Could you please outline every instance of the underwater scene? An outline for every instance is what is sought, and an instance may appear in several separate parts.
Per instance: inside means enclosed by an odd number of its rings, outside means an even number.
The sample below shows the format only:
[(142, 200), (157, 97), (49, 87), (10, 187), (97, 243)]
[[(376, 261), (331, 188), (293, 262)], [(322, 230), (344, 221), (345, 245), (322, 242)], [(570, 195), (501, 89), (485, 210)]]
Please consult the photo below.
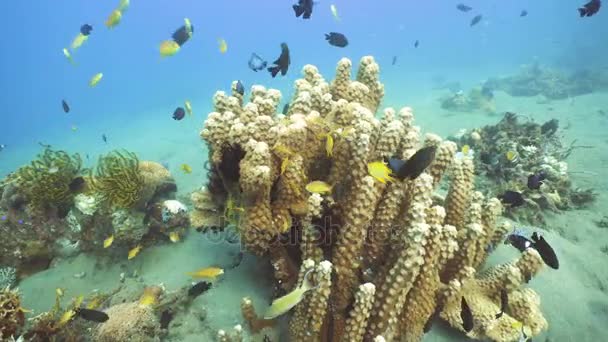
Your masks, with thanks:
[(417, 0), (262, 0), (258, 1), (132, 0), (2, 1), (4, 46), (0, 61), (0, 341), (136, 341), (308, 342), (347, 341), (477, 341), (521, 342), (606, 341), (608, 316), (608, 120), (608, 15), (600, 0)]

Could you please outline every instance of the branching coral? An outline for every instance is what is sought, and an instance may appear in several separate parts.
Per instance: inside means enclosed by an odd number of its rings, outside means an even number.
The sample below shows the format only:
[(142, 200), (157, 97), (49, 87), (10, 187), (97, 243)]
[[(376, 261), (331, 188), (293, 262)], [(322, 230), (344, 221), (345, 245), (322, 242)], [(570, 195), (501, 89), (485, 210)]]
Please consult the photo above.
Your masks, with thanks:
[(122, 208), (130, 208), (136, 205), (142, 197), (142, 192), (144, 189), (144, 178), (141, 172), (138, 158), (134, 153), (123, 151), (113, 151), (107, 155), (100, 157), (96, 170), (95, 175), (91, 175), (91, 185), (93, 190), (98, 193), (99, 198), (105, 205)]
[(8, 287), (0, 289), (0, 339), (4, 340), (12, 336), (18, 336), (25, 323), (25, 319), (24, 310), (21, 306), (20, 296), (17, 290), (12, 290)]
[[(218, 92), (214, 98), (216, 111), (210, 114), (201, 133), (209, 145), (213, 187), (206, 195), (221, 197), (220, 202), (232, 196), (243, 200), (243, 220), (238, 228), (245, 248), (257, 254), (270, 256), (278, 286), (286, 292), (302, 284), (304, 275), (309, 274), (315, 286), (293, 310), (289, 328), (291, 339), (299, 341), (422, 340), (426, 323), (438, 312), (454, 327), (461, 329), (461, 322), (454, 315), (454, 303), (463, 296), (472, 299), (476, 329), (469, 337), (509, 341), (519, 332), (509, 323), (519, 320), (536, 334), (547, 326), (540, 312), (538, 298), (521, 282), (537, 273), (542, 265), (537, 253), (529, 250), (513, 263), (492, 268), (478, 275), (491, 247), (496, 245), (510, 227), (496, 222), (502, 210), (500, 202), (474, 191), (474, 164), (470, 158), (455, 159), (456, 145), (430, 133), (420, 138), (420, 128), (413, 126), (412, 109), (385, 110), (382, 119), (374, 116), (384, 91), (378, 77), (379, 68), (372, 57), (363, 57), (355, 82), (351, 80), (351, 61), (343, 58), (338, 64), (335, 81), (327, 83), (314, 66), (306, 65), (303, 70), (304, 78), (297, 81), (288, 116), (274, 113), (280, 95), (275, 91), (254, 85), (250, 102), (244, 105), (243, 98)], [(407, 159), (423, 146), (436, 146), (435, 161), (418, 178), (384, 184), (368, 175), (367, 164), (395, 156)], [(501, 288), (510, 294), (513, 306), (496, 325), (487, 313), (499, 306)], [(305, 185), (317, 179), (331, 184), (331, 193), (322, 195), (308, 192)], [(250, 301), (245, 301), (243, 313), (254, 331), (260, 324)], [(432, 194), (445, 174), (449, 175), (450, 189), (445, 199)], [(235, 159), (226, 151), (242, 150), (244, 154)]]

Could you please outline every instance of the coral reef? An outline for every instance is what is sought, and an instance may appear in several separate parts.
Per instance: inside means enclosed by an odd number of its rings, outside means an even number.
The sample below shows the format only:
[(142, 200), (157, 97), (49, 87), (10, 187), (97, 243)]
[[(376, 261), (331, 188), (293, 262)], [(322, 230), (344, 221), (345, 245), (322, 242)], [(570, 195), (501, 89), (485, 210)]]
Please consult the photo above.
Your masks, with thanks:
[(7, 287), (0, 289), (0, 339), (4, 340), (12, 336), (18, 336), (25, 323), (25, 319), (24, 310), (21, 306), (20, 296), (17, 290), (11, 290), (7, 285)]
[(160, 324), (153, 310), (150, 306), (145, 306), (135, 302), (114, 305), (105, 311), (111, 319), (99, 325), (94, 333), (94, 340), (102, 342), (133, 341), (136, 342), (159, 341)]
[[(467, 335), (472, 338), (511, 342), (519, 330), (509, 323), (519, 320), (536, 334), (548, 325), (539, 310), (538, 296), (525, 286), (524, 280), (535, 275), (543, 264), (537, 252), (529, 251), (512, 263), (496, 266), (479, 273), (489, 252), (511, 227), (497, 222), (503, 208), (498, 200), (474, 191), (474, 164), (470, 157), (455, 158), (456, 144), (429, 133), (421, 140), (419, 127), (414, 126), (412, 109), (385, 109), (382, 118), (374, 117), (385, 91), (379, 80), (379, 67), (371, 56), (361, 59), (356, 81), (351, 80), (351, 60), (343, 59), (338, 62), (335, 79), (328, 83), (311, 64), (303, 68), (303, 79), (297, 80), (287, 116), (275, 113), (281, 94), (275, 90), (253, 85), (248, 103), (233, 90), (232, 97), (220, 91), (214, 95), (215, 111), (209, 114), (201, 134), (209, 147), (209, 178), (205, 192), (197, 195), (206, 213), (222, 213), (235, 198), (243, 205), (238, 229), (243, 246), (250, 252), (270, 258), (280, 296), (303, 283), (304, 275), (309, 274), (315, 286), (291, 312), (289, 329), (290, 339), (295, 341), (390, 340), (421, 341), (424, 327), (435, 312), (457, 329), (462, 330), (462, 323), (454, 313), (454, 303), (464, 296), (472, 303), (475, 329)], [(392, 157), (408, 159), (422, 146), (433, 146), (437, 149), (435, 160), (418, 178), (384, 184), (368, 175), (368, 163)], [(495, 325), (488, 313), (500, 306), (500, 290), (508, 291), (512, 306)], [(253, 333), (264, 323), (257, 317), (250, 301), (243, 300), (242, 312)], [(305, 185), (318, 180), (327, 182), (332, 190), (322, 195), (308, 192)], [(445, 198), (433, 194), (445, 174), (449, 174), (449, 190)]]
[(479, 110), (489, 114), (496, 113), (493, 94), (489, 88), (485, 87), (475, 87), (470, 90), (468, 95), (461, 91), (455, 92), (441, 98), (440, 97), (441, 108), (452, 111), (471, 112)]
[(6, 267), (0, 267), (0, 288), (4, 289), (5, 288), (11, 288), (15, 285), (17, 280), (16, 273), (16, 269), (13, 267), (8, 266)]
[(145, 185), (144, 181), (144, 177), (141, 172), (138, 158), (135, 154), (127, 151), (122, 152), (118, 151), (114, 151), (104, 156), (100, 157), (95, 171), (95, 175), (91, 174), (91, 189), (96, 192), (98, 197), (101, 202), (108, 206), (123, 208), (132, 208), (142, 200)]
[[(595, 197), (593, 191), (574, 187), (568, 173), (568, 166), (565, 160), (576, 148), (583, 147), (572, 144), (566, 147), (562, 142), (558, 130), (558, 121), (554, 119), (542, 124), (535, 123), (514, 113), (506, 113), (498, 123), (469, 131), (454, 139), (461, 146), (468, 145), (475, 153), (474, 163), (476, 172), (484, 177), (479, 178), (484, 182), (484, 191), (497, 195), (507, 190), (521, 191), (528, 201), (526, 207), (507, 211), (511, 217), (524, 220), (536, 224), (544, 223), (542, 210), (556, 211), (582, 207), (593, 201)], [(528, 176), (542, 172), (546, 177), (539, 189), (530, 189), (527, 185)]]

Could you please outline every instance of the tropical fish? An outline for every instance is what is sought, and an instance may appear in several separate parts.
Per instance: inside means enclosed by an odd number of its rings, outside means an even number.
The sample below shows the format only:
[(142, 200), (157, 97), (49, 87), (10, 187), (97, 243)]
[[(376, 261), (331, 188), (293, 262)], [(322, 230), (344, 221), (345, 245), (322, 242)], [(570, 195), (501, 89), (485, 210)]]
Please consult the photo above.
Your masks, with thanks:
[(59, 297), (63, 297), (65, 293), (64, 294), (64, 289), (58, 287), (57, 289), (56, 287), (56, 295)]
[(186, 31), (186, 32), (191, 39), (193, 32), (193, 27), (189, 19), (188, 18), (184, 18), (184, 27)]
[(143, 306), (151, 306), (156, 304), (158, 300), (158, 294), (156, 289), (158, 289), (155, 287), (146, 287), (144, 290), (142, 295), (139, 300), (139, 304)]
[(177, 121), (182, 120), (185, 116), (185, 112), (184, 108), (180, 107), (177, 107), (174, 112), (172, 116), (173, 119)]
[(80, 33), (85, 36), (91, 35), (90, 34), (93, 29), (93, 27), (91, 25), (87, 24), (83, 24), (80, 28)]
[(392, 176), (392, 171), (384, 162), (380, 161), (372, 162), (367, 164), (368, 174), (380, 182), (384, 184), (388, 181), (389, 182), (393, 182), (396, 180)]
[(477, 25), (482, 19), (483, 18), (482, 15), (478, 15), (476, 16), (471, 20), (470, 25), (471, 27)]
[(77, 49), (88, 39), (88, 35), (85, 35), (81, 33), (79, 33), (74, 39), (72, 42), (71, 47), (72, 50), (76, 50)]
[(103, 73), (97, 73), (90, 79), (89, 84), (90, 87), (95, 87), (100, 81), (103, 77)]
[(325, 34), (325, 38), (329, 43), (330, 45), (338, 47), (346, 47), (348, 44), (348, 40), (344, 34), (335, 32), (331, 32), (327, 34)]
[(84, 294), (83, 296), (82, 294), (75, 298), (75, 299), (72, 306), (75, 307), (80, 307), (84, 300)]
[(130, 0), (120, 0), (119, 7), (118, 5), (118, 10), (122, 12), (126, 12), (130, 4)]
[(338, 14), (336, 5), (331, 3), (330, 8), (332, 15), (336, 21), (340, 21), (340, 18)]
[(250, 69), (256, 72), (265, 69), (267, 65), (267, 62), (260, 57), (260, 56), (255, 53), (252, 53), (250, 58), (248, 62), (248, 65)]
[(529, 189), (536, 190), (540, 189), (540, 188), (547, 176), (546, 172), (543, 170), (540, 171), (529, 175), (527, 179), (527, 185)]
[(600, 9), (601, 5), (601, 1), (599, 0), (591, 0), (582, 7), (577, 9), (578, 10), (580, 17), (590, 17), (597, 13)]
[(70, 53), (67, 48), (63, 48), (63, 50), (62, 50), (64, 55), (72, 65), (73, 63), (74, 65), (74, 61)]
[(518, 330), (522, 329), (521, 330), (520, 339), (519, 337), (518, 342), (526, 342), (531, 341), (533, 340), (529, 337), (527, 335), (525, 332), (525, 328), (521, 322), (517, 321), (510, 326)]
[(172, 40), (166, 40), (162, 42), (161, 42), (159, 50), (160, 50), (161, 57), (166, 57), (175, 55), (180, 50), (180, 46), (176, 41)]
[(79, 129), (78, 128), (74, 123), (72, 126), (71, 124), (71, 129), (74, 133), (75, 132)]
[(468, 12), (473, 9), (471, 8), (473, 7), (468, 6), (464, 4), (461, 3), (457, 5), (456, 8), (461, 11), (466, 13), (467, 12)]
[(192, 172), (192, 167), (187, 164), (182, 164), (181, 163), (180, 168), (185, 174), (191, 174)]
[(70, 108), (66, 101), (64, 100), (62, 100), (62, 106), (63, 110), (65, 113), (69, 113), (70, 112)]
[(207, 267), (209, 268), (205, 268), (192, 272), (187, 272), (186, 274), (194, 278), (208, 278), (212, 280), (221, 275), (225, 272), (222, 268), (214, 267)]
[(172, 38), (174, 42), (181, 46), (184, 44), (191, 38), (193, 34), (194, 28), (189, 19), (185, 17), (184, 22), (186, 23), (179, 28), (172, 34)]
[(464, 297), (461, 297), (461, 309), (460, 316), (463, 322), (463, 328), (467, 333), (471, 331), (473, 327), (474, 322), (472, 313), (470, 308)]
[(505, 238), (504, 244), (510, 244), (521, 252), (523, 252), (528, 248), (532, 247), (533, 242), (524, 236), (522, 232), (518, 230), (514, 230), (511, 234), (507, 235), (506, 240)]
[(184, 104), (185, 108), (186, 111), (189, 116), (192, 116), (193, 113), (191, 104), (189, 100), (186, 100)]
[(505, 153), (505, 155), (506, 159), (511, 162), (517, 162), (518, 158), (518, 154), (516, 151), (510, 150)]
[(288, 46), (286, 43), (281, 43), (281, 53), (278, 59), (273, 62), (274, 65), (266, 69), (272, 74), (270, 75), (274, 78), (280, 71), (282, 76), (286, 75), (290, 64), (290, 54)]
[(196, 297), (210, 289), (213, 285), (210, 283), (205, 281), (201, 281), (192, 286), (188, 291), (188, 296), (192, 297)]
[(508, 295), (505, 289), (502, 289), (500, 293), (500, 312), (495, 315), (495, 318), (498, 319), (502, 317), (504, 313), (507, 308), (508, 304)]
[(415, 179), (433, 162), (436, 152), (436, 146), (428, 146), (419, 150), (406, 161), (394, 158), (389, 159), (388, 165), (398, 179), (403, 180), (406, 178)]
[(525, 201), (522, 194), (520, 192), (508, 190), (501, 195), (497, 196), (501, 201), (504, 204), (508, 204), (512, 207), (517, 207), (522, 205), (526, 202)]
[(528, 15), (528, 14), (527, 10), (522, 10), (520, 14), (520, 17), (524, 17)]
[(219, 38), (218, 41), (219, 47), (219, 51), (222, 53), (226, 53), (228, 48), (226, 41), (222, 38)]
[(109, 316), (105, 313), (101, 311), (91, 309), (81, 308), (76, 308), (75, 311), (76, 315), (81, 318), (89, 321), (101, 323), (106, 322), (109, 318)]
[(556, 132), (559, 127), (559, 121), (556, 119), (551, 119), (541, 125), (541, 134), (549, 136), (551, 136)]
[(169, 324), (173, 319), (173, 312), (169, 309), (165, 309), (167, 310), (162, 311), (160, 319), (160, 328), (163, 329), (167, 329), (169, 325)]
[(532, 234), (531, 238), (533, 242), (533, 248), (537, 250), (545, 263), (550, 267), (554, 269), (559, 269), (559, 262), (556, 254), (552, 247), (548, 243), (544, 238), (545, 237), (539, 236), (536, 232)]
[(287, 312), (297, 305), (304, 297), (304, 294), (308, 291), (314, 288), (313, 285), (309, 279), (310, 270), (304, 277), (303, 282), (301, 286), (297, 287), (289, 293), (281, 297), (274, 300), (271, 305), (267, 310), (264, 315), (264, 319), (272, 319), (277, 317)]
[(95, 309), (99, 307), (102, 301), (100, 297), (98, 296), (96, 296), (96, 297), (87, 303), (86, 308), (89, 309)]
[(236, 92), (243, 96), (245, 92), (245, 89), (243, 83), (239, 80), (238, 79), (235, 88)]
[(313, 0), (299, 0), (297, 5), (296, 3), (292, 6), (294, 10), (296, 18), (302, 16), (304, 20), (305, 19), (309, 19), (312, 13), (314, 4)]
[(142, 248), (142, 246), (140, 245), (138, 245), (130, 250), (129, 249), (128, 256), (128, 260), (130, 260), (134, 258), (138, 255)]
[(102, 134), (102, 141), (107, 144), (108, 139), (106, 135), (107, 134)]
[(112, 11), (105, 23), (106, 27), (111, 28), (113, 28), (119, 24), (121, 20), (122, 16), (122, 11), (118, 9), (117, 9), (113, 11)]
[(392, 60), (391, 65), (394, 65), (392, 66), (396, 65), (397, 61), (397, 56), (393, 56)]
[(103, 243), (103, 247), (106, 248), (110, 247), (112, 244), (114, 240), (114, 236), (112, 235), (111, 235), (105, 239)]
[(66, 324), (73, 319), (76, 314), (77, 313), (73, 310), (69, 310), (65, 312), (64, 312), (60, 318), (57, 323), (58, 326), (62, 326)]
[(171, 242), (176, 243), (180, 241), (180, 236), (178, 232), (177, 232), (174, 231), (169, 234), (170, 241), (173, 241)]
[(332, 186), (323, 181), (312, 181), (306, 185), (305, 189), (311, 193), (326, 194), (331, 193), (332, 187)]
[(330, 157), (333, 155), (334, 139), (332, 134), (331, 133), (326, 135), (326, 145), (325, 147), (327, 156)]

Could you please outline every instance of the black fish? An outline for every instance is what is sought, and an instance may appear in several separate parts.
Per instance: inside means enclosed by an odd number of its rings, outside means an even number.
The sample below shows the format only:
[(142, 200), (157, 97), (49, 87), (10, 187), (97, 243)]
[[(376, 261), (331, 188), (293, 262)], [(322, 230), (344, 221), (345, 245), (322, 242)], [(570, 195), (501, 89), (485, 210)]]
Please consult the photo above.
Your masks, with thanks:
[(304, 20), (305, 19), (309, 19), (312, 13), (314, 4), (313, 0), (299, 0), (297, 5), (296, 3), (292, 6), (294, 10), (296, 17), (302, 16)]
[(179, 28), (173, 33), (172, 38), (180, 47), (188, 41), (191, 37), (191, 35), (194, 31), (194, 26), (192, 25), (190, 26), (191, 32), (189, 33), (185, 25), (184, 25)]
[(256, 72), (260, 70), (265, 69), (267, 65), (267, 62), (260, 57), (255, 53), (252, 53), (252, 54), (248, 62), (248, 65), (250, 69)]
[(524, 17), (528, 15), (528, 14), (527, 10), (522, 10), (520, 14), (520, 17)]
[(106, 322), (109, 318), (109, 317), (106, 313), (101, 311), (83, 308), (76, 308), (75, 311), (77, 316), (86, 320), (101, 323)]
[(91, 35), (90, 34), (93, 29), (93, 27), (92, 26), (88, 24), (83, 24), (80, 29), (80, 33), (85, 36)]
[(104, 134), (102, 134), (102, 138), (103, 142), (107, 144), (107, 136)]
[(556, 132), (559, 127), (559, 121), (556, 119), (551, 119), (541, 125), (541, 134), (549, 136), (552, 136)]
[(505, 289), (502, 289), (500, 293), (501, 297), (500, 298), (501, 305), (500, 308), (500, 312), (495, 315), (496, 320), (497, 319), (501, 318), (505, 311), (508, 305), (508, 295)]
[(80, 192), (82, 191), (84, 187), (86, 182), (84, 178), (80, 176), (78, 176), (71, 181), (69, 185), (69, 188), (71, 192)]
[(397, 56), (393, 56), (391, 65), (395, 65), (397, 61)]
[(438, 318), (440, 314), (444, 307), (444, 305), (438, 305), (435, 310), (434, 312), (429, 318), (425, 324), (423, 330), (424, 333), (428, 333), (430, 330), (432, 326), (433, 321)]
[(478, 15), (476, 16), (471, 20), (470, 25), (471, 27), (479, 23), (482, 19), (483, 18), (482, 15)]
[(167, 329), (169, 324), (172, 320), (173, 318), (173, 314), (171, 310), (167, 309), (161, 313), (160, 321), (160, 325), (161, 329)]
[(504, 242), (504, 244), (510, 244), (521, 252), (523, 252), (528, 248), (532, 247), (533, 243), (532, 241), (528, 239), (524, 236), (518, 233), (513, 233), (508, 235)]
[(471, 331), (473, 328), (473, 316), (470, 308), (464, 297), (461, 297), (461, 309), (460, 316), (463, 322), (463, 328), (467, 333)]
[(245, 90), (243, 85), (241, 81), (239, 80), (238, 80), (235, 87), (236, 92), (240, 94), (240, 95), (244, 95)]
[(289, 49), (286, 43), (281, 43), (281, 53), (278, 59), (274, 62), (274, 66), (267, 68), (267, 69), (271, 74), (273, 78), (277, 75), (280, 70), (282, 76), (286, 75), (290, 64), (290, 56)]
[(578, 10), (580, 17), (590, 17), (597, 13), (600, 9), (601, 5), (601, 1), (599, 0), (591, 0), (582, 7), (577, 9)]
[(175, 120), (182, 120), (185, 116), (185, 110), (181, 107), (177, 107), (179, 108), (176, 108), (173, 114), (172, 118)]
[(436, 150), (436, 146), (428, 146), (419, 150), (410, 158), (406, 161), (394, 158), (389, 159), (388, 164), (390, 169), (391, 169), (398, 179), (403, 180), (406, 178), (415, 179), (434, 161)]
[(546, 173), (545, 172), (541, 170), (541, 171), (529, 175), (527, 181), (527, 185), (529, 189), (536, 190), (540, 189), (540, 187), (543, 183), (543, 182), (547, 177)]
[(464, 4), (461, 3), (457, 5), (456, 8), (461, 11), (466, 13), (472, 10), (472, 7), (468, 6)]
[(62, 104), (63, 110), (65, 113), (69, 113), (70, 112), (70, 108), (66, 101), (64, 100), (62, 100)]
[(205, 281), (201, 281), (192, 286), (188, 291), (188, 296), (195, 297), (195, 298), (210, 289), (212, 285), (211, 283)]
[(414, 44), (414, 46), (416, 49), (419, 45), (419, 40), (416, 40)]
[(525, 201), (521, 193), (519, 192), (509, 190), (504, 192), (504, 194), (497, 196), (501, 201), (504, 204), (508, 204), (512, 207), (517, 207), (523, 205)]
[(335, 32), (330, 32), (329, 34), (325, 34), (325, 38), (329, 43), (330, 45), (338, 47), (345, 47), (348, 45), (348, 41), (346, 37), (343, 34)]
[(559, 269), (559, 262), (556, 254), (552, 247), (551, 247), (541, 235), (540, 238), (536, 232), (531, 237), (534, 242), (533, 246), (539, 253), (544, 262), (550, 267), (554, 269)]
[(289, 103), (287, 103), (283, 106), (282, 113), (282, 114), (287, 115), (289, 108)]

